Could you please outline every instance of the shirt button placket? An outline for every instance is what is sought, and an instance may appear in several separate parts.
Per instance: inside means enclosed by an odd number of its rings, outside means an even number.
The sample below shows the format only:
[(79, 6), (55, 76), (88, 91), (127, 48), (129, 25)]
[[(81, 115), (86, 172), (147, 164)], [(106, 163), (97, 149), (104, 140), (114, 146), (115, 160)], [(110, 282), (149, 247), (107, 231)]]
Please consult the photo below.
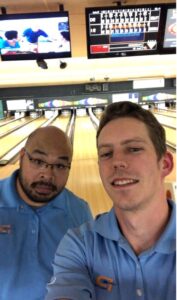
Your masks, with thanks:
[(143, 277), (141, 268), (141, 264), (139, 260), (136, 263), (136, 288), (137, 286), (136, 291), (136, 299), (144, 300), (143, 285)]
[(136, 289), (136, 292), (137, 296), (141, 297), (143, 294), (141, 289)]

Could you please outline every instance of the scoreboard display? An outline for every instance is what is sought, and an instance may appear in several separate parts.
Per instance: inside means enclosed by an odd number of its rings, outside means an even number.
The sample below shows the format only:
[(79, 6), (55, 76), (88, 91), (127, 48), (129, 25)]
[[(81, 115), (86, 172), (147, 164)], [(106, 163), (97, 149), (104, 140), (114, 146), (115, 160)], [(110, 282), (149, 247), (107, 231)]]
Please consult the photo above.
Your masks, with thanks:
[(163, 41), (163, 46), (164, 52), (173, 53), (175, 53), (176, 49), (176, 27), (177, 11), (175, 6), (171, 5), (169, 5), (169, 7), (167, 9), (165, 26), (164, 30)]
[(161, 5), (145, 5), (143, 6), (133, 6), (105, 8), (86, 8), (87, 39), (88, 53), (89, 58), (103, 57), (108, 56), (108, 57), (123, 56), (134, 55), (149, 54), (153, 54), (157, 53), (158, 47), (158, 42), (160, 39), (160, 29), (162, 8)]

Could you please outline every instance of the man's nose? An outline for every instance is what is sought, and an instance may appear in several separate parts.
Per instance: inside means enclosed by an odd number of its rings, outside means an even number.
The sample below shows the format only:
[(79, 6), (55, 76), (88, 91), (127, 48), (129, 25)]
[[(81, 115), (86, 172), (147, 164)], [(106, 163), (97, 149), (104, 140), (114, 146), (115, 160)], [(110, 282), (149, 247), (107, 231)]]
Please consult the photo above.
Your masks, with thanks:
[(113, 167), (116, 169), (124, 169), (128, 167), (128, 163), (126, 158), (125, 157), (125, 156), (117, 154), (118, 155), (114, 155), (113, 160)]
[(52, 166), (50, 165), (49, 165), (44, 168), (40, 170), (40, 177), (43, 178), (53, 178), (54, 174), (54, 171)]

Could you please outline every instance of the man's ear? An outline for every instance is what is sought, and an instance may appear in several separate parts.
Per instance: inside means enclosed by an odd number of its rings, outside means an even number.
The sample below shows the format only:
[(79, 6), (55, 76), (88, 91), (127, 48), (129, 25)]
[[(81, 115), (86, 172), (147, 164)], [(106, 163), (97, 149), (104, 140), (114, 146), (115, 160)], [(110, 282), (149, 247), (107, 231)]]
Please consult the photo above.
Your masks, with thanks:
[(170, 174), (173, 169), (174, 166), (173, 157), (172, 153), (168, 152), (170, 151), (166, 151), (166, 152), (162, 159), (162, 176), (165, 177)]
[(19, 153), (20, 159), (19, 157), (20, 161), (23, 157), (25, 153), (25, 148), (22, 148)]

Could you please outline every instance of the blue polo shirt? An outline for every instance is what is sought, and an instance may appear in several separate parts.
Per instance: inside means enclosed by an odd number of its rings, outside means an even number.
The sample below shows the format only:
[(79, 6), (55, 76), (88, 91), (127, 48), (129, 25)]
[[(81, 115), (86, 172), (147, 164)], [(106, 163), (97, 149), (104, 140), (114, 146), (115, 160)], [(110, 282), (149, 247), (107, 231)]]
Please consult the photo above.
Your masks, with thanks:
[(19, 196), (16, 190), (15, 184), (17, 171), (10, 177), (0, 181), (0, 300), (44, 300), (46, 292), (46, 285), (52, 275), (52, 263), (55, 252), (59, 242), (68, 229), (80, 225), (84, 222), (92, 219), (90, 210), (86, 202), (77, 197), (67, 189), (64, 189), (63, 192), (47, 205), (40, 208), (34, 209), (25, 203)]
[(109, 213), (101, 214), (95, 221), (84, 224), (79, 229), (69, 230), (60, 244), (55, 257), (54, 270), (54, 275), (48, 287), (48, 295), (45, 300), (51, 300), (63, 298), (74, 300), (171, 300), (176, 300), (175, 286), (176, 282), (175, 275), (175, 252), (176, 244), (175, 223), (176, 215), (174, 202), (168, 201), (171, 208), (171, 216), (169, 222), (160, 238), (154, 246), (146, 251), (137, 256), (134, 252), (130, 245), (121, 233), (119, 229), (113, 208)]

